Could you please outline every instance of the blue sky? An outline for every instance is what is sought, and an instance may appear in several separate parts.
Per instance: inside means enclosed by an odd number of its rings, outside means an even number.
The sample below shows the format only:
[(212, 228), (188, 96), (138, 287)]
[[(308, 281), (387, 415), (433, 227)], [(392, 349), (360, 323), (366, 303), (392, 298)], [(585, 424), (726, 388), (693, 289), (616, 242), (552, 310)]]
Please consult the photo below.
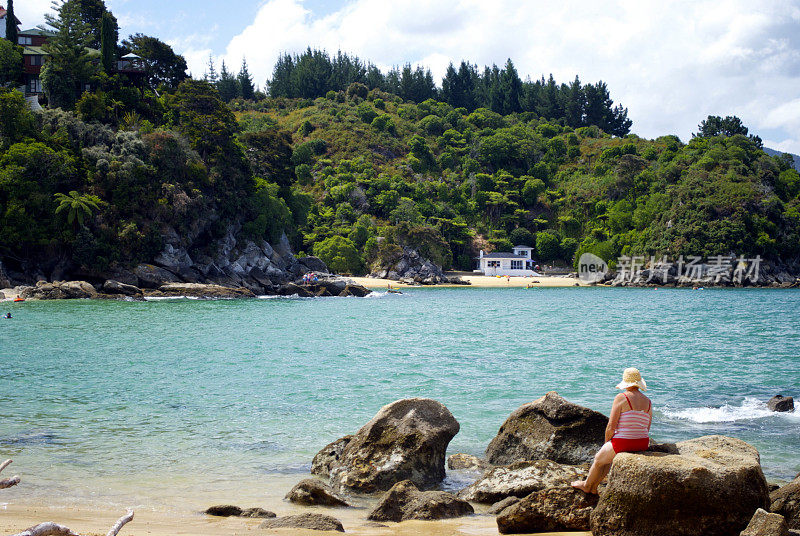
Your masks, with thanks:
[[(566, 0), (562, 2), (535, 0), (352, 0), (331, 2), (320, 0), (279, 0), (212, 2), (205, 0), (106, 0), (121, 23), (123, 37), (138, 31), (160, 37), (185, 56), (194, 75), (203, 75), (209, 55), (237, 69), (245, 55), (258, 84), (263, 86), (279, 53), (299, 51), (309, 45), (350, 52), (384, 67), (410, 62), (430, 67), (438, 78), (450, 61), (470, 60), (481, 65), (513, 59), (521, 75), (541, 76), (552, 72), (558, 81), (569, 81), (578, 73), (584, 82), (607, 81), (614, 99), (628, 108), (636, 133), (649, 138), (672, 133), (686, 141), (705, 116), (736, 114), (771, 147), (800, 154), (800, 0), (606, 0)], [(51, 0), (18, 0), (17, 12), (26, 28), (40, 23)]]

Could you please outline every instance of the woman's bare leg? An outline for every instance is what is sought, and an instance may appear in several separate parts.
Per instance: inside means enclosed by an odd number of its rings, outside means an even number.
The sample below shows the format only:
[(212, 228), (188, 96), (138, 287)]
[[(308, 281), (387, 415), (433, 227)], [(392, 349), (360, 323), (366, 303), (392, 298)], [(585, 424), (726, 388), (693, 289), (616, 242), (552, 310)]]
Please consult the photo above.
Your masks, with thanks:
[(610, 442), (606, 442), (602, 447), (595, 457), (586, 480), (582, 481), (575, 481), (571, 483), (572, 486), (587, 493), (597, 493), (597, 487), (602, 480), (608, 473), (612, 462), (616, 454), (613, 449)]

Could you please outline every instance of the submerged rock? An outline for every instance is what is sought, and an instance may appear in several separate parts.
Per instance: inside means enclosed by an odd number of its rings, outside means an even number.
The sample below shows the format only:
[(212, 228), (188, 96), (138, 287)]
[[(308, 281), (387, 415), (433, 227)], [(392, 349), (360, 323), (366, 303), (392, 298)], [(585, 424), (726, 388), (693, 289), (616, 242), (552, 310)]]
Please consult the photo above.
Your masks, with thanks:
[(214, 516), (225, 517), (238, 517), (261, 518), (272, 518), (276, 517), (276, 514), (261, 508), (253, 508), (243, 509), (240, 507), (233, 505), (215, 505), (204, 511), (205, 514)]
[(341, 521), (331, 516), (320, 514), (309, 513), (273, 518), (265, 521), (258, 527), (264, 529), (291, 528), (296, 528), (312, 530), (345, 532)]
[(503, 534), (511, 534), (545, 532), (576, 531), (589, 531), (590, 515), (599, 500), (595, 494), (588, 494), (567, 486), (561, 487), (549, 488), (534, 492), (503, 510), (497, 517), (498, 531)]
[(434, 520), (460, 517), (473, 514), (474, 510), (470, 504), (452, 494), (442, 491), (420, 491), (409, 479), (396, 484), (386, 493), (373, 511), (369, 514), (368, 519), (374, 521), (391, 521), (398, 522), (412, 519), (423, 520)]
[(487, 462), (473, 455), (461, 453), (451, 455), (447, 459), (447, 465), (450, 470), (467, 470), (482, 471), (486, 470), (489, 466)]
[(251, 291), (245, 288), (234, 288), (211, 284), (189, 283), (169, 283), (160, 286), (157, 291), (148, 291), (145, 296), (160, 297), (180, 297), (182, 296), (213, 299), (251, 298), (256, 296)]
[(337, 507), (348, 507), (350, 506), (345, 499), (341, 497), (328, 485), (316, 479), (304, 479), (293, 487), (286, 496), (286, 499), (294, 503), (305, 505), (315, 505)]
[(387, 490), (400, 481), (409, 479), (421, 488), (429, 488), (438, 484), (445, 478), (445, 457), (447, 446), (459, 430), (459, 424), (444, 405), (434, 400), (421, 398), (411, 398), (397, 401), (385, 406), (347, 442), (337, 460), (327, 457), (331, 482), (338, 487), (364, 493)]
[(518, 497), (511, 496), (495, 503), (486, 512), (492, 515), (497, 515), (507, 508), (513, 505), (518, 503), (521, 499)]
[(522, 498), (535, 491), (566, 484), (576, 479), (583, 478), (588, 470), (584, 467), (559, 464), (549, 460), (519, 462), (506, 466), (497, 467), (488, 471), (478, 480), (457, 494), (463, 499), (474, 502), (491, 504), (511, 496)]
[(770, 499), (771, 505), (769, 509), (771, 512), (779, 514), (784, 517), (789, 528), (795, 530), (800, 530), (800, 474), (792, 482), (774, 491), (770, 495)]
[(780, 395), (776, 395), (770, 399), (767, 403), (769, 409), (774, 412), (794, 412), (794, 406), (793, 397), (787, 397)]
[(755, 513), (747, 527), (740, 534), (740, 536), (789, 536), (789, 530), (783, 516), (774, 513), (770, 513), (760, 508)]
[(594, 536), (632, 536), (668, 534), (672, 536), (729, 536), (743, 531), (756, 509), (767, 507), (769, 499), (766, 481), (761, 469), (759, 455), (755, 448), (740, 440), (722, 436), (706, 436), (678, 443), (674, 454), (659, 452), (621, 453), (614, 459), (607, 486), (591, 516), (591, 529)]
[(605, 430), (608, 420), (605, 416), (595, 411), (569, 402), (553, 391), (534, 401), (526, 404), (514, 411), (502, 425), (497, 435), (490, 443), (486, 452), (486, 459), (493, 465), (507, 465), (518, 461), (548, 459), (559, 463), (576, 464), (590, 462), (603, 443)]

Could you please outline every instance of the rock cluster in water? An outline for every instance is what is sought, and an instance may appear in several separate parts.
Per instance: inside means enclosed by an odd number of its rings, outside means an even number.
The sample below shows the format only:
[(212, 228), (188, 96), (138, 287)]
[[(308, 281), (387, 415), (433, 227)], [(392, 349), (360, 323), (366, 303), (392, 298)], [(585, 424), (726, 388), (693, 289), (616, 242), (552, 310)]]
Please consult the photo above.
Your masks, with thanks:
[[(674, 535), (679, 536), (790, 536), (800, 525), (800, 477), (769, 494), (757, 451), (745, 442), (724, 436), (708, 436), (673, 444), (654, 444), (644, 453), (622, 453), (615, 458), (608, 481), (598, 498), (570, 487), (571, 480), (584, 478), (589, 464), (581, 464), (599, 445), (607, 419), (552, 392), (515, 410), (502, 426), (487, 450), (487, 461), (467, 454), (452, 455), (448, 461), (450, 468), (483, 473), (474, 483), (455, 494), (434, 489), (443, 481), (446, 448), (460, 426), (446, 407), (437, 401), (421, 398), (399, 400), (384, 407), (360, 430), (326, 445), (313, 459), (312, 471), (319, 479), (304, 479), (288, 493), (287, 499), (298, 504), (345, 507), (354, 503), (348, 498), (357, 494), (382, 494), (367, 519), (376, 522), (444, 519), (474, 514), (471, 502), (493, 504), (488, 512), (496, 517), (499, 532), (504, 534), (591, 530), (594, 536)], [(288, 527), (325, 530), (343, 530), (339, 521), (316, 513), (267, 519), (262, 528)]]

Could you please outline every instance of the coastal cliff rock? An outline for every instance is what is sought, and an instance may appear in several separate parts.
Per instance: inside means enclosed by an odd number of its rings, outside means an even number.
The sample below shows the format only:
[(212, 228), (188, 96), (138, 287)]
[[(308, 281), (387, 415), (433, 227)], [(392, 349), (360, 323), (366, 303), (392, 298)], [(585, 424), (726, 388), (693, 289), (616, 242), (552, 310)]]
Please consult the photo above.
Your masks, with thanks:
[(33, 287), (29, 287), (22, 291), (20, 296), (25, 299), (55, 300), (64, 299), (87, 299), (96, 298), (98, 294), (95, 288), (89, 283), (85, 281), (57, 281), (50, 283), (44, 281), (40, 281)]
[(591, 516), (591, 529), (594, 536), (724, 536), (736, 535), (745, 528), (756, 510), (768, 506), (769, 500), (767, 484), (761, 469), (759, 455), (755, 448), (740, 440), (722, 436), (705, 436), (675, 444), (674, 452), (621, 453), (614, 459), (607, 486)]
[(455, 282), (444, 274), (441, 267), (421, 256), (417, 250), (409, 247), (403, 247), (387, 264), (374, 271), (369, 277), (402, 281), (406, 283), (412, 283), (430, 285)]
[(792, 482), (774, 491), (770, 495), (770, 499), (771, 505), (769, 509), (772, 513), (780, 514), (784, 517), (789, 528), (795, 530), (800, 530), (800, 474)]
[(293, 503), (305, 505), (315, 505), (337, 507), (347, 507), (351, 506), (345, 499), (341, 497), (328, 485), (316, 479), (304, 479), (294, 486), (286, 496), (286, 499)]
[(767, 403), (769, 409), (774, 412), (794, 412), (794, 405), (793, 396), (786, 397), (779, 394), (771, 398)]
[(503, 534), (511, 534), (545, 532), (576, 531), (589, 531), (590, 515), (598, 501), (597, 496), (584, 493), (567, 485), (565, 486), (543, 489), (532, 493), (510, 506), (501, 511), (496, 520), (499, 532)]
[(535, 401), (525, 404), (513, 412), (502, 425), (497, 435), (490, 443), (486, 452), (486, 459), (493, 465), (506, 465), (519, 461), (547, 459), (566, 464), (579, 464), (592, 461), (594, 455), (602, 445), (608, 420), (604, 415), (592, 410), (569, 402), (552, 390)]
[(292, 528), (325, 531), (332, 531), (345, 532), (341, 521), (331, 516), (320, 514), (308, 513), (287, 516), (268, 519), (261, 524), (258, 528), (267, 529)]
[(387, 490), (400, 481), (408, 479), (421, 488), (430, 488), (440, 483), (445, 478), (445, 456), (447, 445), (459, 430), (459, 424), (444, 405), (432, 399), (413, 398), (399, 400), (385, 406), (347, 442), (337, 460), (327, 457), (331, 482), (337, 487), (365, 493)]
[(311, 473), (316, 475), (325, 476), (329, 476), (333, 466), (338, 464), (344, 449), (354, 436), (352, 435), (347, 435), (329, 444), (317, 453), (312, 460)]
[(474, 510), (469, 503), (458, 498), (454, 495), (443, 491), (421, 491), (409, 480), (405, 480), (396, 484), (386, 493), (373, 511), (368, 515), (368, 519), (374, 521), (391, 521), (398, 522), (412, 519), (425, 520), (435, 520), (460, 517), (473, 514)]
[(167, 270), (151, 264), (140, 264), (133, 269), (133, 273), (138, 279), (138, 287), (145, 288), (155, 289), (166, 283), (175, 283), (183, 281), (178, 276)]
[(490, 465), (484, 460), (472, 455), (461, 453), (451, 455), (447, 459), (447, 465), (450, 470), (470, 470), (484, 472)]
[(740, 536), (789, 536), (789, 530), (785, 521), (784, 517), (778, 514), (771, 513), (759, 508), (753, 516), (745, 530), (740, 533)]
[(496, 467), (488, 471), (479, 479), (471, 485), (458, 493), (459, 498), (474, 502), (492, 504), (511, 496), (522, 498), (536, 491), (561, 485), (567, 485), (573, 480), (583, 478), (587, 472), (586, 467), (559, 464), (550, 460), (537, 460), (531, 461), (517, 462), (507, 466)]

